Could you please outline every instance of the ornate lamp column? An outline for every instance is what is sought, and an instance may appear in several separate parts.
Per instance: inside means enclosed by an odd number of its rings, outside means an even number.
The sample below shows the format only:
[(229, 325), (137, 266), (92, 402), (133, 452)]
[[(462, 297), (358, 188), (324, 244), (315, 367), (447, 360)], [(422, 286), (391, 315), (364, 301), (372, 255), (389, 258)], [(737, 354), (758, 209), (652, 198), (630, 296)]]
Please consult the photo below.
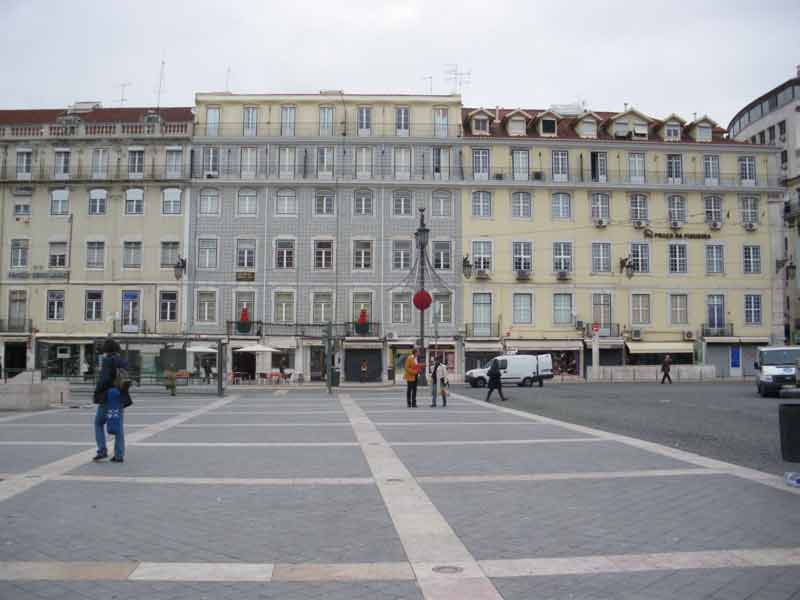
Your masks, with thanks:
[(429, 308), (432, 303), (432, 298), (429, 292), (425, 288), (426, 267), (428, 263), (427, 254), (427, 248), (430, 230), (426, 227), (424, 215), (425, 207), (419, 209), (420, 217), (420, 221), (419, 226), (415, 233), (418, 256), (417, 290), (413, 297), (413, 303), (420, 313), (420, 347), (419, 349), (420, 361), (425, 367), (422, 371), (418, 380), (419, 384), (423, 386), (427, 385), (427, 372), (425, 338), (425, 310)]

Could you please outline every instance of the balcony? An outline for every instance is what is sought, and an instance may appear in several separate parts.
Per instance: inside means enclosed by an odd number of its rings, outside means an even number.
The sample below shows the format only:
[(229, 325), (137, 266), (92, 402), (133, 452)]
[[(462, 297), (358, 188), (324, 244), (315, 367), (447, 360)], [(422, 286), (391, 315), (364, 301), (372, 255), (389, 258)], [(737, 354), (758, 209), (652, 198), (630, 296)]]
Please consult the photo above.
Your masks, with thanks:
[(32, 332), (33, 327), (31, 319), (0, 319), (0, 333), (21, 333), (28, 334)]
[(197, 124), (194, 128), (194, 136), (202, 138), (305, 138), (314, 138), (331, 139), (332, 143), (343, 138), (355, 138), (362, 140), (373, 138), (460, 138), (463, 132), (461, 124), (411, 123), (409, 127), (398, 129), (394, 120), (383, 123), (373, 121), (370, 127), (360, 129), (355, 119), (345, 122), (338, 122), (327, 125), (321, 124), (317, 121), (285, 123), (275, 122), (265, 122), (246, 125), (242, 123)]
[(380, 337), (380, 323), (376, 322), (372, 322), (360, 323), (355, 321), (347, 323), (346, 337), (373, 337), (375, 338)]
[(177, 166), (151, 163), (143, 165), (138, 169), (130, 170), (126, 159), (102, 168), (90, 165), (72, 165), (66, 169), (50, 164), (39, 163), (34, 165), (30, 172), (17, 172), (14, 165), (0, 165), (0, 181), (21, 182), (29, 183), (36, 182), (69, 181), (73, 182), (88, 181), (96, 182), (113, 181), (172, 180), (188, 179), (190, 175), (190, 169), (188, 165), (181, 165)]
[[(597, 337), (603, 338), (614, 337), (621, 337), (621, 329), (619, 323), (608, 323), (602, 324), (601, 322)], [(587, 339), (593, 337), (592, 323), (585, 323), (584, 328), (584, 335)]]
[[(287, 336), (310, 338), (322, 338), (325, 334), (326, 324), (290, 323), (276, 323), (255, 320), (257, 321), (226, 321), (226, 332), (228, 336), (234, 337), (238, 336), (251, 337)], [(348, 329), (345, 324), (333, 323), (332, 328), (333, 337), (343, 337)]]
[(716, 324), (712, 325), (703, 323), (702, 328), (702, 335), (704, 338), (715, 337), (733, 337), (733, 323), (723, 324)]
[(136, 322), (130, 322), (126, 320), (116, 319), (112, 323), (112, 332), (115, 334), (146, 334), (151, 333), (147, 327), (147, 321), (143, 320)]
[(478, 323), (474, 322), (472, 323), (465, 323), (465, 337), (470, 338), (500, 338), (500, 322), (488, 323)]
[(37, 125), (0, 125), (0, 138), (12, 140), (35, 138), (39, 139), (92, 138), (175, 138), (189, 138), (192, 134), (192, 122), (176, 122), (148, 123), (141, 122), (127, 123), (87, 123), (65, 124), (56, 123)]

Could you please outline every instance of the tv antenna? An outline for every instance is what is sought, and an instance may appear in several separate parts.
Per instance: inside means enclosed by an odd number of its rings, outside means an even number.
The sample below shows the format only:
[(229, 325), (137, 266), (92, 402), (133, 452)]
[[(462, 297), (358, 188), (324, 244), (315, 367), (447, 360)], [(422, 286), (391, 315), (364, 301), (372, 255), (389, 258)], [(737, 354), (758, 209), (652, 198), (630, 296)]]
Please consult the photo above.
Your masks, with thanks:
[(128, 100), (125, 96), (125, 89), (131, 85), (131, 82), (122, 82), (114, 86), (120, 88), (120, 96), (119, 103), (121, 107)]
[(445, 73), (445, 80), (452, 83), (452, 94), (461, 94), (463, 86), (471, 83), (471, 71), (459, 71), (459, 64), (451, 64), (446, 66)]
[(428, 83), (428, 94), (431, 95), (433, 94), (433, 76), (426, 76), (422, 78), (422, 79)]
[(164, 88), (165, 78), (165, 61), (166, 60), (162, 59), (160, 66), (159, 80), (157, 88), (157, 105), (156, 107), (157, 113), (160, 108), (160, 105), (162, 94), (165, 90)]
[(225, 90), (226, 92), (230, 92), (230, 79), (232, 71), (230, 65), (227, 68), (226, 72), (225, 85)]

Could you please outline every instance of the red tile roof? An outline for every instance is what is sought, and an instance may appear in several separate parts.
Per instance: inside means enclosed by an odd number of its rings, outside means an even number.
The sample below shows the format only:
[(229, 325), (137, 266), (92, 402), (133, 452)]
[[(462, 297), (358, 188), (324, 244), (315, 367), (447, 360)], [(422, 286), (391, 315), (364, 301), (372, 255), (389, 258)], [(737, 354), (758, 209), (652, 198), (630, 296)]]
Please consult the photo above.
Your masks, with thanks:
[(142, 121), (146, 114), (158, 112), (163, 121), (172, 122), (194, 121), (191, 107), (167, 107), (158, 109), (143, 107), (131, 108), (99, 108), (84, 112), (70, 112), (65, 109), (40, 109), (0, 110), (0, 125), (34, 125), (56, 123), (59, 118), (69, 115), (76, 117), (85, 122), (98, 123), (133, 123)]

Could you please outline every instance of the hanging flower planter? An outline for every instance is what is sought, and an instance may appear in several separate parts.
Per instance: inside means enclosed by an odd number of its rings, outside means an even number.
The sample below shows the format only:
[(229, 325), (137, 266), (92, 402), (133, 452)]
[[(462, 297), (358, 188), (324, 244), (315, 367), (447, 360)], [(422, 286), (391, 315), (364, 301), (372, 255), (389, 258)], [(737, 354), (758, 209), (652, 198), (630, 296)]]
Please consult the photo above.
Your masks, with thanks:
[(245, 335), (249, 333), (252, 327), (252, 323), (249, 318), (249, 312), (246, 304), (242, 309), (239, 320), (237, 323), (237, 330), (240, 334)]
[(358, 335), (366, 335), (369, 331), (369, 326), (368, 317), (366, 309), (361, 309), (358, 319), (355, 324), (355, 330)]

